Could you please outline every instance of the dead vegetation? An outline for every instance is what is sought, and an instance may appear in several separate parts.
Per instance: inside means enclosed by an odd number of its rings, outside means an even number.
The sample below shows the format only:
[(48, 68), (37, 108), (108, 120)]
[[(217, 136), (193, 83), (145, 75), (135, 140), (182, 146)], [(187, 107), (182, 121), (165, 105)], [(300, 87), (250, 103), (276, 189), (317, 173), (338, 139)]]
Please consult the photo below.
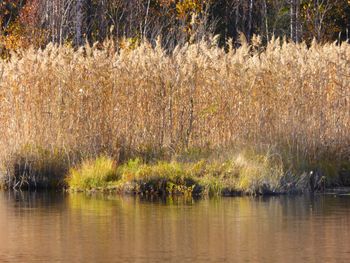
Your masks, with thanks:
[[(158, 45), (153, 47), (147, 42), (136, 48), (125, 48), (117, 51), (111, 42), (105, 42), (103, 46), (84, 47), (76, 51), (69, 47), (49, 45), (43, 50), (27, 49), (12, 55), (9, 61), (0, 61), (0, 159), (3, 173), (14, 170), (15, 163), (10, 160), (23, 160), (25, 164), (37, 152), (36, 148), (43, 149), (45, 155), (53, 158), (58, 150), (65, 157), (56, 159), (64, 164), (62, 171), (84, 159), (105, 154), (120, 162), (140, 155), (147, 162), (158, 159), (170, 159), (182, 152), (194, 149), (216, 149), (234, 147), (252, 147), (258, 152), (273, 148), (282, 161), (285, 171), (309, 171), (320, 167), (324, 174), (338, 176), (349, 168), (350, 148), (350, 45), (345, 43), (341, 45), (331, 44), (319, 45), (314, 43), (310, 46), (273, 40), (265, 48), (243, 44), (240, 48), (224, 50), (218, 47), (214, 39), (210, 42), (205, 42), (179, 47), (169, 54)], [(34, 174), (36, 165), (32, 165)]]

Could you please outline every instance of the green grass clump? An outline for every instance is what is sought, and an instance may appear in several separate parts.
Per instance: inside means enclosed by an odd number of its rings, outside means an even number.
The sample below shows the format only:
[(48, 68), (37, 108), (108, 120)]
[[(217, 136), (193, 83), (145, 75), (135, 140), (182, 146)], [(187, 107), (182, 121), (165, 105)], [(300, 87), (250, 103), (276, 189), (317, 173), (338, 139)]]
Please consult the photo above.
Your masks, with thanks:
[(154, 164), (146, 164), (141, 162), (139, 158), (134, 160), (132, 160), (118, 168), (118, 172), (120, 175), (124, 184), (133, 184), (133, 189), (130, 191), (144, 193), (155, 193), (164, 195), (180, 193), (183, 194), (191, 194), (195, 184), (195, 178), (188, 173), (188, 169), (183, 163), (175, 162), (158, 162)]
[[(272, 152), (258, 152), (251, 150), (247, 150), (233, 155), (224, 160), (213, 160), (203, 159), (196, 162), (186, 162), (172, 161), (170, 162), (160, 161), (153, 163), (147, 163), (139, 159), (134, 159), (127, 162), (116, 167), (114, 161), (106, 157), (100, 157), (93, 161), (85, 161), (77, 168), (71, 169), (67, 181), (69, 187), (73, 190), (89, 190), (93, 189), (110, 190), (116, 190), (127, 193), (161, 195), (172, 195), (176, 194), (209, 196), (218, 195), (227, 195), (248, 194), (252, 195), (285, 193), (289, 192), (293, 192), (305, 189), (308, 180), (300, 183), (298, 177), (287, 172), (285, 166), (280, 155)], [(300, 190), (295, 188), (300, 186)]]
[(200, 160), (196, 162), (189, 162), (185, 163), (176, 161), (170, 162), (159, 162), (152, 164), (148, 164), (142, 163), (140, 159), (132, 160), (118, 168), (118, 173), (123, 184), (133, 183), (133, 192), (160, 193), (164, 194), (181, 193), (189, 193), (197, 195), (230, 195), (239, 193), (256, 194), (275, 193), (279, 192), (282, 187), (282, 180), (284, 173), (283, 165), (279, 158), (269, 153), (259, 154), (253, 151), (245, 151), (228, 160), (220, 161), (216, 161)]
[(175, 162), (159, 162), (155, 164), (146, 164), (142, 163), (139, 159), (129, 161), (126, 165), (123, 165), (120, 169), (123, 179), (130, 180), (150, 180), (158, 178), (179, 179), (185, 173), (184, 168), (181, 163)]
[(96, 188), (105, 188), (114, 182), (118, 181), (118, 177), (116, 165), (114, 161), (110, 158), (105, 156), (101, 156), (94, 160), (83, 161), (81, 165), (75, 168), (71, 168), (67, 177), (66, 181), (69, 186), (71, 190), (75, 191), (80, 190), (90, 190)]

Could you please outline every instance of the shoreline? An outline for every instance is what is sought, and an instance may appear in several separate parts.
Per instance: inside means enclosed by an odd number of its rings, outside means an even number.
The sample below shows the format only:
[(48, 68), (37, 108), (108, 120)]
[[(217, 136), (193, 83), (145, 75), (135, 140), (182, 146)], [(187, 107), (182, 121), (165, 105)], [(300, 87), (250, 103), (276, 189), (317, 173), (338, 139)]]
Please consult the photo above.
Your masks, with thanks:
[(97, 188), (86, 190), (77, 190), (73, 191), (66, 188), (41, 188), (33, 189), (27, 188), (23, 189), (1, 188), (0, 187), (0, 191), (5, 192), (26, 192), (31, 193), (36, 192), (40, 193), (51, 192), (73, 194), (81, 194), (92, 195), (97, 194), (108, 195), (112, 194), (118, 196), (138, 197), (149, 198), (166, 198), (170, 197), (175, 198), (191, 198), (200, 199), (221, 197), (223, 198), (246, 197), (271, 197), (290, 196), (317, 195), (325, 196), (344, 197), (350, 197), (350, 186), (341, 186), (337, 187), (331, 187), (321, 191), (317, 191), (311, 192), (310, 190), (290, 192), (281, 192), (258, 194), (249, 194), (242, 192), (226, 192), (220, 195), (209, 195), (195, 194), (169, 193), (165, 195), (156, 192), (150, 193), (143, 192), (125, 191), (121, 190), (118, 188)]
[(233, 197), (238, 196), (260, 196), (289, 195), (319, 192), (325, 193), (343, 186), (343, 193), (336, 190), (335, 194), (347, 194), (348, 190), (345, 185), (340, 184), (339, 178), (337, 184), (330, 183), (334, 178), (325, 175), (319, 170), (293, 172), (285, 169), (284, 165), (274, 159), (272, 154), (259, 154), (245, 151), (234, 155), (230, 159), (222, 160), (199, 159), (195, 161), (183, 162), (174, 160), (170, 161), (162, 161), (146, 162), (138, 158), (122, 163), (117, 163), (113, 158), (106, 156), (86, 159), (73, 166), (65, 167), (55, 172), (49, 162), (41, 171), (33, 161), (30, 167), (18, 165), (13, 174), (9, 174), (1, 177), (3, 189), (14, 190), (41, 190), (49, 189), (57, 191), (94, 193), (95, 192), (147, 196), (190, 196), (194, 197), (221, 196)]

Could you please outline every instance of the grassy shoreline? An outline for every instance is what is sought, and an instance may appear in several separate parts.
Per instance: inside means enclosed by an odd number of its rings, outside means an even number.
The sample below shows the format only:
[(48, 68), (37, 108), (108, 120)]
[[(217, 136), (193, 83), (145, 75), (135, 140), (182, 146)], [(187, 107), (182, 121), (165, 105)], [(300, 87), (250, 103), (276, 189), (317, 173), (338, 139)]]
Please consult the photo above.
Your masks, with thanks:
[(102, 156), (92, 160), (84, 161), (79, 165), (71, 169), (67, 175), (66, 181), (70, 191), (101, 191), (147, 195), (159, 195), (163, 196), (172, 195), (207, 196), (268, 195), (294, 194), (307, 192), (324, 191), (326, 187), (334, 185), (334, 179), (326, 175), (320, 170), (311, 170), (307, 172), (287, 170), (285, 165), (279, 156), (271, 152), (258, 153), (253, 150), (245, 150), (235, 154), (230, 154), (230, 158), (212, 158), (192, 160), (187, 162), (175, 160), (167, 161), (155, 161), (146, 163), (140, 159), (134, 159), (119, 165), (110, 158)]
[(104, 155), (94, 158), (85, 159), (73, 166), (68, 167), (67, 159), (61, 157), (54, 160), (47, 156), (23, 163), (18, 163), (13, 175), (2, 177), (2, 184), (4, 188), (25, 189), (40, 189), (44, 188), (65, 189), (69, 192), (111, 192), (121, 194), (154, 195), (161, 196), (179, 195), (192, 196), (230, 196), (253, 195), (271, 195), (292, 194), (319, 191), (323, 191), (326, 187), (330, 187), (340, 183), (339, 178), (336, 184), (333, 178), (324, 174), (321, 170), (299, 171), (287, 169), (280, 156), (272, 152), (258, 153), (253, 150), (245, 150), (235, 154), (231, 153), (220, 158), (213, 153), (205, 158), (195, 155), (184, 155), (172, 160), (155, 160), (147, 162), (139, 158), (133, 159), (120, 163), (111, 157)]
[[(65, 179), (71, 168), (78, 170), (86, 163), (94, 163), (99, 156), (106, 156), (113, 160), (121, 189), (132, 187), (140, 188), (154, 179), (151, 175), (155, 173), (158, 181), (166, 180), (165, 185), (172, 183), (176, 187), (204, 189), (198, 192), (225, 192), (234, 191), (251, 193), (288, 192), (294, 188), (299, 191), (298, 181), (302, 185), (307, 181), (317, 185), (321, 178), (326, 178), (326, 185), (350, 185), (350, 112), (349, 85), (350, 44), (313, 44), (309, 46), (273, 39), (266, 46), (242, 44), (238, 49), (228, 43), (227, 49), (219, 48), (215, 39), (179, 46), (171, 52), (164, 50), (159, 43), (142, 43), (138, 46), (118, 50), (110, 40), (96, 46), (85, 45), (78, 50), (68, 47), (51, 45), (39, 50), (31, 48), (14, 52), (8, 60), (0, 60), (0, 173), (6, 186), (13, 188), (62, 188), (66, 186)], [(167, 186), (158, 187), (151, 186), (166, 193)], [(202, 168), (201, 172), (191, 173), (197, 166)], [(196, 181), (192, 185), (185, 180)]]

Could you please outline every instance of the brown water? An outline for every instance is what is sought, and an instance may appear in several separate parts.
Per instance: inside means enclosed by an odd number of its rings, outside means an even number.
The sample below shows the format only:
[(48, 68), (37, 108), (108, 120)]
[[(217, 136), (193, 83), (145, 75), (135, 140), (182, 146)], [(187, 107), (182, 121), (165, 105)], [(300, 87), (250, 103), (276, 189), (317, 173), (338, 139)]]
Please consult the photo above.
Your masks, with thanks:
[(350, 198), (329, 196), (304, 197), (242, 198), (222, 198), (196, 201), (191, 199), (144, 200), (132, 197), (70, 195), (66, 194), (0, 192), (0, 262), (294, 262), (350, 262)]

